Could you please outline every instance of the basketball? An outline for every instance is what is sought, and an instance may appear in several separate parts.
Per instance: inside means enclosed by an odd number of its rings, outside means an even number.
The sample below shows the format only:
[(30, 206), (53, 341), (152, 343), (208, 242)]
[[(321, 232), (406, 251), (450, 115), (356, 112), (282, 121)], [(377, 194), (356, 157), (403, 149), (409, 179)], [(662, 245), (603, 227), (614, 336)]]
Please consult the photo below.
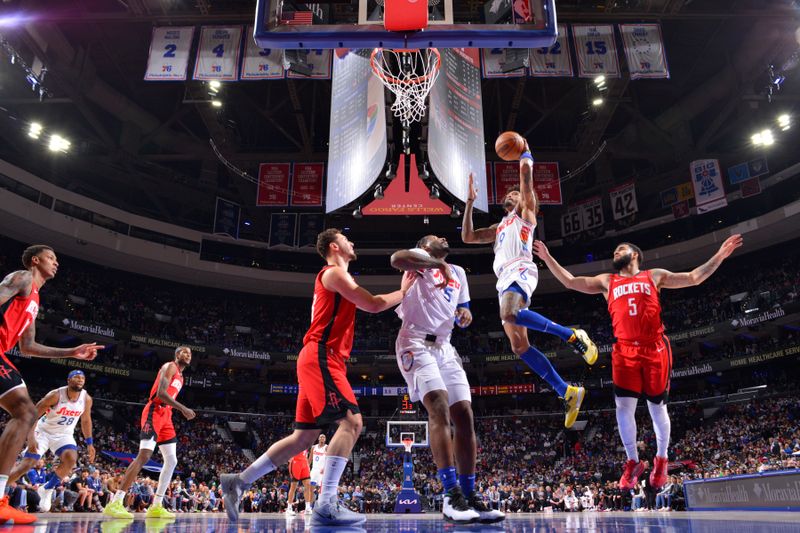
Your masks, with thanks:
[(498, 156), (502, 159), (508, 161), (517, 161), (525, 150), (525, 141), (523, 137), (517, 133), (512, 131), (506, 131), (499, 135), (495, 143), (495, 149)]

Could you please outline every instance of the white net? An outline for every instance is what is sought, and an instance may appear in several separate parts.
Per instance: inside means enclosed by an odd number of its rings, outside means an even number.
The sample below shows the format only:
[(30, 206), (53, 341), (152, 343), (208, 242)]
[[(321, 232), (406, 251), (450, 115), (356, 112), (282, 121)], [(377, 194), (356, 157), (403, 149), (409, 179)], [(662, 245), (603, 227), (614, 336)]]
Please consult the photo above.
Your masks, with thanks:
[(405, 50), (400, 50), (377, 48), (371, 54), (371, 65), (376, 75), (380, 78), (384, 85), (394, 93), (395, 100), (391, 107), (393, 114), (400, 119), (405, 127), (414, 122), (418, 122), (424, 117), (426, 110), (426, 99), (438, 76), (441, 63), (441, 57), (439, 52), (436, 48)]

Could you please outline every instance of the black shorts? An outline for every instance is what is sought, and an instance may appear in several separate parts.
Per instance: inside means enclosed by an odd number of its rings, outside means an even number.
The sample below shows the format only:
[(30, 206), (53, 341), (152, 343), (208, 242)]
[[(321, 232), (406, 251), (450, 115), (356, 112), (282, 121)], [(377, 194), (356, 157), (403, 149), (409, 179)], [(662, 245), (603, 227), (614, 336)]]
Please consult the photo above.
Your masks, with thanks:
[(7, 393), (14, 389), (21, 388), (26, 386), (20, 373), (12, 365), (0, 358), (0, 399)]

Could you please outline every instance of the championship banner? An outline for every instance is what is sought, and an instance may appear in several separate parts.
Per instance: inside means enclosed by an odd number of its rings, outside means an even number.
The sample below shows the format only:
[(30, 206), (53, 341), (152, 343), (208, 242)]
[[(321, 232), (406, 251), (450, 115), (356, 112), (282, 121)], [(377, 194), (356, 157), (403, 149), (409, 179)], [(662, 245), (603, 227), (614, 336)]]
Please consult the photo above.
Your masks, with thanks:
[(647, 78), (654, 79), (669, 79), (669, 73), (660, 24), (620, 24), (619, 27), (622, 37), (630, 74), (632, 80)]
[(238, 71), (242, 32), (242, 26), (203, 26), (201, 30), (193, 80), (202, 80), (233, 81), (238, 79)]
[(615, 41), (614, 29), (613, 25), (598, 25), (576, 24), (572, 26), (573, 40), (579, 67), (579, 77), (592, 78), (601, 75), (614, 78), (620, 78), (620, 70)]
[(293, 79), (330, 79), (332, 70), (331, 60), (332, 56), (332, 49), (316, 49), (307, 51), (297, 50), (301, 53), (303, 52), (307, 53), (306, 62), (311, 69), (311, 74), (307, 75), (299, 74), (288, 69), (286, 76)]
[(687, 201), (692, 198), (694, 194), (691, 182), (686, 182), (660, 192), (660, 197), (662, 208), (670, 207), (680, 202)]
[(239, 204), (217, 197), (216, 202), (215, 214), (213, 228), (213, 234), (224, 234), (236, 239), (239, 235), (239, 225), (241, 208)]
[(519, 162), (494, 162), (495, 193), (496, 203), (501, 204), (510, 188), (514, 186), (519, 186), (520, 182), (519, 169)]
[(522, 77), (526, 75), (528, 70), (526, 66), (512, 71), (504, 72), (505, 65), (511, 60), (515, 60), (517, 54), (525, 52), (523, 50), (517, 49), (487, 48), (489, 49), (481, 49), (481, 62), (483, 78), (501, 78)]
[(271, 213), (268, 247), (280, 246), (287, 247), (295, 247), (295, 238), (297, 226), (297, 213)]
[(638, 212), (638, 205), (635, 190), (635, 183), (632, 181), (614, 188), (610, 192), (610, 197), (614, 221), (624, 219)]
[(696, 204), (698, 214), (702, 214), (727, 206), (727, 202), (722, 181), (722, 175), (718, 160), (715, 159), (711, 160), (699, 160), (693, 161), (690, 165), (690, 169)]
[(289, 197), (289, 187), (290, 163), (262, 163), (259, 167), (259, 171), (257, 197), (256, 206), (287, 206)]
[(153, 27), (147, 69), (144, 77), (145, 81), (186, 81), (188, 61), (194, 33), (194, 27)]
[(602, 199), (599, 195), (583, 201), (576, 205), (570, 207), (567, 213), (562, 215), (561, 228), (563, 237), (602, 227), (604, 223), (604, 214), (602, 208)]
[(290, 202), (291, 206), (322, 206), (322, 191), (324, 168), (324, 163), (295, 163), (293, 168), (292, 183)]
[(535, 162), (533, 168), (533, 176), (534, 186), (540, 205), (562, 205), (562, 196), (560, 182), (560, 174), (558, 162)]
[(567, 26), (563, 24), (558, 24), (558, 39), (551, 47), (547, 47), (529, 50), (530, 60), (529, 72), (532, 77), (574, 77), (574, 72), (570, 50)]
[(252, 37), (254, 31), (253, 26), (249, 26), (246, 35), (251, 37), (246, 39), (246, 48), (240, 76), (240, 80), (258, 80), (283, 79), (285, 74), (283, 62), (284, 58), (283, 50), (279, 49), (262, 49), (257, 45)]

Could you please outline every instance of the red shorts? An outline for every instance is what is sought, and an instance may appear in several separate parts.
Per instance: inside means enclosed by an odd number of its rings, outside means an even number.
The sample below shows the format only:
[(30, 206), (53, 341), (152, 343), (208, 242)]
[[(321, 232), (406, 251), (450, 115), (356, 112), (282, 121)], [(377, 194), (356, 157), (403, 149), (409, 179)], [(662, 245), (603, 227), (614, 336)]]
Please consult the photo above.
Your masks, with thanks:
[(176, 434), (172, 420), (172, 407), (164, 405), (157, 405), (149, 401), (142, 412), (140, 440), (154, 440), (159, 444), (166, 444), (176, 442)]
[(656, 341), (642, 342), (619, 341), (613, 345), (612, 358), (612, 377), (616, 396), (627, 397), (639, 397), (643, 396), (650, 401), (657, 403), (667, 400), (670, 386), (670, 376), (672, 365), (672, 351), (668, 338), (664, 336)]
[(346, 376), (345, 358), (321, 344), (309, 343), (303, 347), (299, 355), (297, 365), (297, 373), (299, 388), (296, 407), (296, 421), (295, 425), (297, 429), (322, 429), (334, 422), (346, 417), (348, 411), (356, 414), (360, 413), (355, 396)]
[(301, 482), (307, 479), (310, 479), (310, 472), (309, 465), (307, 460), (292, 460), (289, 469), (292, 481), (296, 481)]

